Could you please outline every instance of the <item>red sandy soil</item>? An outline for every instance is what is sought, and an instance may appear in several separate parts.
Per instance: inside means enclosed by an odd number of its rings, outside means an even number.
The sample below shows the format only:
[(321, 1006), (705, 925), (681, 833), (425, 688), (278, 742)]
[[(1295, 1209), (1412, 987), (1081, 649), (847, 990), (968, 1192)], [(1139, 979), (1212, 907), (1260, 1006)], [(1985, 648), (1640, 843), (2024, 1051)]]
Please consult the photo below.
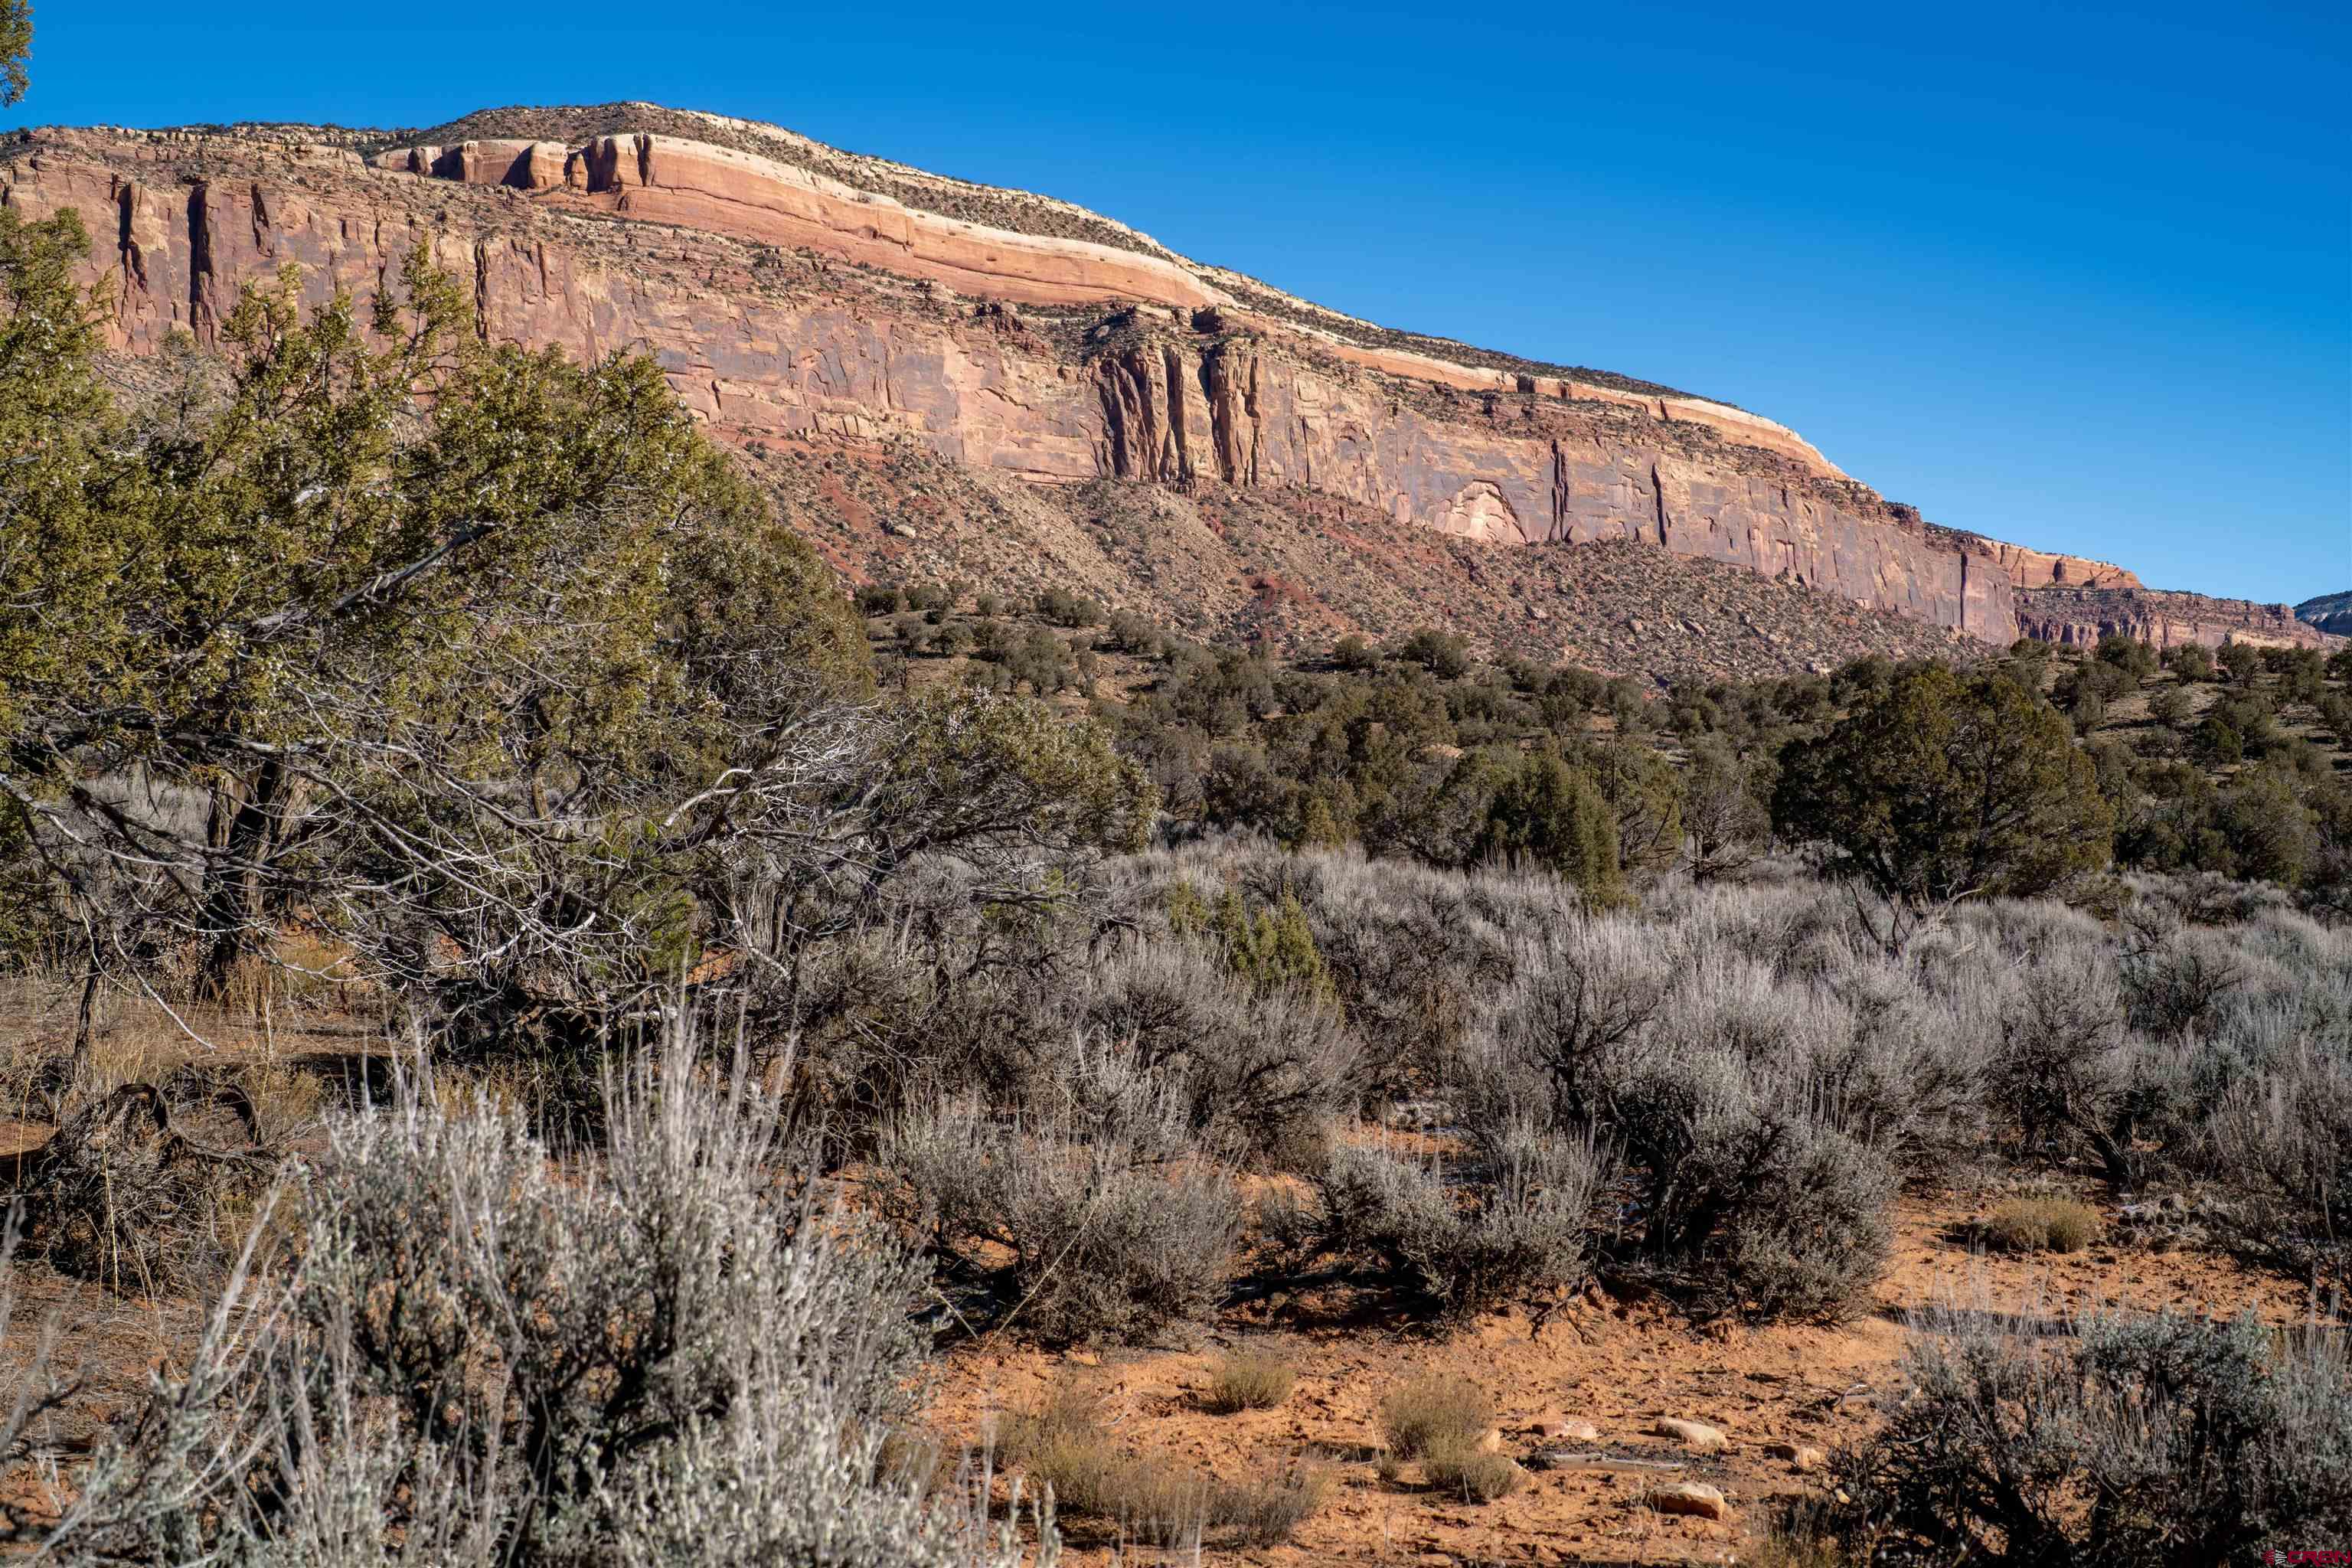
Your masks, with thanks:
[[(984, 1341), (947, 1353), (933, 1413), (941, 1436), (976, 1444), (992, 1412), (1030, 1403), (1058, 1378), (1097, 1382), (1121, 1442), (1234, 1480), (1304, 1458), (1329, 1465), (1333, 1484), (1327, 1503), (1286, 1545), (1260, 1551), (1209, 1551), (1209, 1559), (1297, 1568), (1328, 1564), (1725, 1563), (1752, 1560), (1780, 1500), (1801, 1492), (1812, 1479), (1763, 1450), (1775, 1440), (1828, 1448), (1866, 1441), (1896, 1391), (1906, 1311), (1942, 1305), (2033, 1320), (2112, 1306), (2294, 1321), (2305, 1312), (2299, 1290), (2209, 1254), (2097, 1244), (2075, 1255), (2020, 1258), (1976, 1253), (1959, 1227), (1983, 1209), (1967, 1194), (1948, 1194), (1901, 1212), (1895, 1261), (1868, 1313), (1841, 1327), (1695, 1328), (1662, 1302), (1591, 1296), (1539, 1327), (1513, 1311), (1438, 1338), (1396, 1327), (1299, 1328), (1230, 1314), (1196, 1347), (1054, 1353)], [(1649, 1472), (1535, 1471), (1517, 1493), (1482, 1507), (1424, 1489), (1410, 1466), (1393, 1484), (1376, 1474), (1377, 1405), (1391, 1388), (1428, 1370), (1456, 1370), (1486, 1388), (1499, 1413), (1505, 1451), (1521, 1458), (1559, 1447), (1687, 1464), (1664, 1478), (1717, 1485), (1736, 1510), (1730, 1523), (1659, 1514), (1640, 1504)], [(1220, 1416), (1202, 1410), (1200, 1395), (1217, 1354), (1243, 1345), (1281, 1353), (1300, 1374), (1287, 1403), (1274, 1410)], [(1707, 1422), (1730, 1438), (1720, 1456), (1699, 1457), (1648, 1429), (1665, 1415)], [(1599, 1442), (1539, 1441), (1529, 1426), (1548, 1412), (1594, 1424)], [(1066, 1521), (1079, 1563), (1111, 1560), (1086, 1521)]]

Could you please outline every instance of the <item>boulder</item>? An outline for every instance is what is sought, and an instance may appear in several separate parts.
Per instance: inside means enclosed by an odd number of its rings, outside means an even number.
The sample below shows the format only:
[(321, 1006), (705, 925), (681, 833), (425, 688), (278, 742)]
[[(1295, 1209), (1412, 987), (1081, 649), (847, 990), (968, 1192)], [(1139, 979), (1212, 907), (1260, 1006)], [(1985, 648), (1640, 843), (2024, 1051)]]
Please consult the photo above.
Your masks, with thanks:
[(1716, 1452), (1726, 1447), (1728, 1438), (1722, 1430), (1706, 1423), (1675, 1418), (1659, 1418), (1651, 1428), (1653, 1435), (1673, 1438), (1686, 1447), (1704, 1452)]
[(1654, 1485), (1643, 1491), (1642, 1500), (1644, 1505), (1658, 1512), (1696, 1517), (1717, 1521), (1729, 1521), (1732, 1511), (1723, 1493), (1715, 1486), (1693, 1482), (1674, 1482)]

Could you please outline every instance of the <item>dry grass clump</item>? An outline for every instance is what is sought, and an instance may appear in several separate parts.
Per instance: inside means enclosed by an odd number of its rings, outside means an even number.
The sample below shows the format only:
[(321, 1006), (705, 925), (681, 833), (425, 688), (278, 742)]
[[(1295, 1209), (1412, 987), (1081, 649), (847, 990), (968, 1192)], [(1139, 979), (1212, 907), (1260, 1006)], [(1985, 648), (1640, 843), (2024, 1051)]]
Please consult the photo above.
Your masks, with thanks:
[(1294, 1463), (1241, 1486), (1223, 1488), (1220, 1500), (1224, 1521), (1241, 1544), (1260, 1548), (1282, 1543), (1323, 1505), (1329, 1489), (1329, 1473), (1318, 1466)]
[(2102, 1220), (2095, 1209), (2075, 1200), (2053, 1198), (2025, 1198), (2008, 1200), (1998, 1206), (1979, 1228), (1988, 1245), (2001, 1250), (2018, 1252), (2047, 1251), (2069, 1254), (2083, 1249), (2102, 1232)]
[(1525, 1471), (1508, 1457), (1484, 1447), (1496, 1424), (1493, 1405), (1485, 1391), (1456, 1373), (1433, 1373), (1413, 1380), (1391, 1393), (1381, 1405), (1377, 1417), (1389, 1448), (1379, 1460), (1379, 1474), (1391, 1484), (1401, 1477), (1402, 1460), (1419, 1460), (1424, 1480), (1434, 1489), (1460, 1496), (1465, 1501), (1487, 1502), (1516, 1490), (1525, 1480)]
[(1493, 1405), (1484, 1390), (1456, 1374), (1439, 1373), (1423, 1375), (1392, 1392), (1381, 1405), (1377, 1418), (1391, 1452), (1400, 1458), (1411, 1459), (1450, 1450), (1473, 1448), (1495, 1423)]
[(1506, 1454), (1484, 1451), (1467, 1444), (1451, 1445), (1424, 1453), (1421, 1463), (1425, 1480), (1438, 1490), (1457, 1495), (1467, 1502), (1486, 1503), (1517, 1490), (1526, 1479), (1523, 1468)]
[(1006, 1414), (993, 1426), (994, 1443), (1006, 1460), (1040, 1486), (1051, 1486), (1060, 1513), (1112, 1521), (1125, 1539), (1168, 1550), (1193, 1546), (1211, 1535), (1256, 1548), (1278, 1544), (1322, 1505), (1329, 1480), (1319, 1468), (1297, 1463), (1240, 1483), (1225, 1482), (1161, 1453), (1121, 1453), (1106, 1421), (1098, 1391), (1079, 1384), (1062, 1384), (1049, 1390), (1034, 1406)]
[(1266, 1352), (1243, 1351), (1225, 1355), (1213, 1366), (1203, 1404), (1211, 1413), (1228, 1414), (1276, 1407), (1287, 1398), (1296, 1382), (1296, 1370), (1281, 1359)]

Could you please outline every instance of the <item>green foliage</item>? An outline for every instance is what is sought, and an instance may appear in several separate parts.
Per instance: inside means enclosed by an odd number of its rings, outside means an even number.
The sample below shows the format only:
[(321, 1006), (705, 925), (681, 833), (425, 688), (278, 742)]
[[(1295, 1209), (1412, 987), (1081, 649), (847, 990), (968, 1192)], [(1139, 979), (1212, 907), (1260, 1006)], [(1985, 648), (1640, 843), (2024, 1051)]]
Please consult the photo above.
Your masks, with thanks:
[(1425, 626), (1412, 633), (1396, 649), (1396, 657), (1418, 664), (1441, 679), (1456, 679), (1467, 674), (1470, 667), (1467, 639), (1459, 634)]
[[(588, 826), (556, 853), (597, 869), (600, 902), (637, 905), (619, 819), (663, 794), (700, 787), (745, 731), (801, 704), (868, 686), (865, 646), (826, 568), (701, 437), (650, 359), (617, 356), (590, 366), (476, 341), (468, 300), (419, 249), (364, 321), (348, 295), (305, 311), (295, 273), (246, 290), (222, 328), (226, 374), (184, 353), (176, 390), (134, 425), (114, 417), (89, 377), (89, 331), (65, 271), (81, 245), (69, 217), (34, 226), (0, 214), (7, 315), (0, 338), (0, 442), (32, 458), (12, 479), (22, 549), (0, 560), (0, 728), (10, 742), (4, 785), (24, 812), (44, 813), (79, 781), (136, 769), (209, 800), (209, 853), (198, 872), (141, 895), (153, 913), (205, 937), (201, 970), (211, 984), (298, 910), (327, 919), (336, 879), (424, 886), (388, 863), (457, 831), (449, 804), (491, 781), (553, 817)], [(131, 862), (165, 854), (163, 826), (107, 825)]]
[(1309, 795), (1297, 839), (1297, 847), (1308, 850), (1332, 849), (1344, 846), (1349, 837), (1331, 804), (1330, 795), (1319, 792)]
[(2200, 644), (2191, 642), (2179, 645), (2167, 651), (2162, 662), (2185, 682), (2207, 681), (2213, 678), (2215, 666), (2211, 650)]
[(1086, 627), (1102, 624), (1106, 617), (1101, 606), (1094, 601), (1058, 588), (1048, 588), (1037, 597), (1037, 608), (1039, 613), (1057, 625), (1068, 627)]
[(1613, 815), (1620, 862), (1623, 868), (1645, 878), (1664, 872), (1682, 853), (1684, 781), (1664, 756), (1650, 747), (1630, 743), (1621, 737), (1613, 742), (1589, 742), (1569, 747), (1564, 753), (1570, 765), (1591, 779)]
[(0, 0), (0, 107), (9, 107), (21, 100), (29, 85), (26, 62), (31, 51), (32, 29), (29, 0)]
[(1591, 776), (1570, 767), (1557, 754), (1537, 752), (1527, 755), (1507, 773), (1494, 794), (1478, 847), (1479, 855), (1526, 856), (1549, 868), (1596, 900), (1609, 901), (1622, 895), (1615, 814)]
[(1212, 907), (1187, 880), (1173, 882), (1164, 898), (1170, 926), (1178, 935), (1207, 938), (1219, 944), (1232, 971), (1258, 992), (1293, 991), (1326, 1003), (1337, 1001), (1337, 989), (1297, 897), (1286, 889), (1276, 906), (1251, 909), (1239, 889), (1229, 887)]
[(2294, 884), (2300, 881), (2317, 847), (2313, 819), (2287, 771), (2273, 764), (2246, 770), (2221, 792), (2215, 826), (2229, 848), (2229, 871), (2239, 877)]
[(898, 711), (900, 735), (867, 807), (876, 820), (904, 826), (891, 835), (902, 854), (985, 838), (1044, 845), (1083, 844), (1137, 850), (1146, 842), (1157, 808), (1155, 793), (1135, 764), (1117, 754), (1103, 729), (1089, 721), (1066, 719), (1040, 701), (1017, 699), (981, 699), (934, 688), (909, 698)]
[(0, 208), (0, 460), (8, 475), (7, 523), (12, 546), (0, 553), (0, 744), (14, 739), (39, 685), (68, 679), (90, 640), (110, 639), (124, 607), (110, 598), (109, 585), (136, 545), (110, 530), (106, 517), (113, 507), (145, 504), (137, 468), (115, 448), (120, 437), (92, 362), (98, 344), (95, 311), (73, 282), (72, 268), (89, 251), (88, 233), (71, 209), (29, 225), (12, 208)]
[(1859, 876), (1890, 897), (1921, 904), (1975, 894), (2042, 892), (2108, 862), (2113, 815), (2096, 791), (2094, 764), (2075, 746), (2059, 713), (2003, 674), (1965, 677), (1929, 665), (1905, 668), (1820, 738), (1793, 740), (1783, 751), (1773, 817), (1784, 835), (1832, 846), (1838, 868)]
[(2095, 656), (2097, 661), (2122, 671), (2136, 685), (2152, 677), (2158, 669), (2158, 660), (2155, 649), (2147, 644), (2126, 635), (2110, 633), (2101, 638)]

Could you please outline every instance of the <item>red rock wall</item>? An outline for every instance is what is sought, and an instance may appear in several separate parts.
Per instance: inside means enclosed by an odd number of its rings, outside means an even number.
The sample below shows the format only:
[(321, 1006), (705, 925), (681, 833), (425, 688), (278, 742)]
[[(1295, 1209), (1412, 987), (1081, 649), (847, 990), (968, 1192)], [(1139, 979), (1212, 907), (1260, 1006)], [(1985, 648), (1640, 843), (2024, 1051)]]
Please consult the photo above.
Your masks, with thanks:
[[(814, 176), (775, 179), (746, 155), (652, 138), (605, 138), (574, 153), (550, 142), (482, 142), (401, 153), (389, 171), (329, 147), (92, 132), (45, 132), (1, 167), (0, 200), (29, 216), (76, 205), (94, 230), (116, 302), (110, 334), (120, 347), (152, 353), (174, 327), (208, 338), (233, 306), (239, 287), (296, 263), (313, 300), (343, 286), (364, 298), (417, 242), (475, 284), (478, 324), (488, 337), (593, 356), (622, 348), (653, 353), (688, 404), (740, 438), (810, 432), (916, 440), (951, 459), (1057, 482), (1118, 477), (1321, 489), (1452, 534), (1499, 542), (1630, 538), (1751, 568), (2003, 643), (2018, 633), (2010, 578), (1998, 564), (1885, 507), (1776, 425), (1715, 405), (1563, 386), (1436, 405), (1324, 341), (1193, 307), (1203, 286), (1171, 262), (1082, 242), (1034, 238), (917, 213), (882, 198), (842, 204)], [(1174, 310), (1138, 308), (1130, 342), (1074, 359), (1033, 335), (981, 331), (968, 315), (892, 305), (877, 292), (754, 288), (742, 254), (703, 230), (855, 259), (994, 298), (1118, 300), (1159, 289)], [(694, 264), (649, 267), (632, 259), (640, 246)], [(1687, 422), (1714, 433), (1695, 445), (1675, 434)], [(1497, 373), (1454, 367), (1480, 385)]]
[(2021, 589), (2030, 590), (2054, 587), (2099, 589), (2143, 587), (2136, 574), (2113, 563), (2074, 556), (2047, 552), (1969, 534), (1975, 550), (1987, 556), (2006, 572)]
[(1336, 494), (1454, 535), (1506, 543), (1627, 538), (1656, 543), (1675, 553), (1728, 562), (2000, 642), (2017, 635), (2009, 578), (1979, 559), (1927, 537), (1925, 530), (1843, 508), (1823, 498), (1802, 474), (1760, 474), (1687, 456), (1664, 442), (1604, 433), (1539, 401), (1518, 405), (1517, 416), (1474, 425), (1433, 419), (1385, 395), (1378, 384), (1324, 372), (1244, 341), (1194, 348), (1166, 340), (1097, 362), (1107, 441), (1100, 466), (1118, 476), (1176, 483), (1202, 475), (1241, 485), (1296, 485)]
[(2019, 593), (2019, 623), (2024, 635), (2064, 647), (2093, 647), (2107, 635), (2124, 635), (2162, 649), (2191, 642), (2216, 647), (2237, 642), (2262, 647), (2337, 647), (2345, 641), (2297, 618), (2293, 606), (2214, 598), (2199, 594), (2133, 588), (2120, 589), (2044, 588)]

